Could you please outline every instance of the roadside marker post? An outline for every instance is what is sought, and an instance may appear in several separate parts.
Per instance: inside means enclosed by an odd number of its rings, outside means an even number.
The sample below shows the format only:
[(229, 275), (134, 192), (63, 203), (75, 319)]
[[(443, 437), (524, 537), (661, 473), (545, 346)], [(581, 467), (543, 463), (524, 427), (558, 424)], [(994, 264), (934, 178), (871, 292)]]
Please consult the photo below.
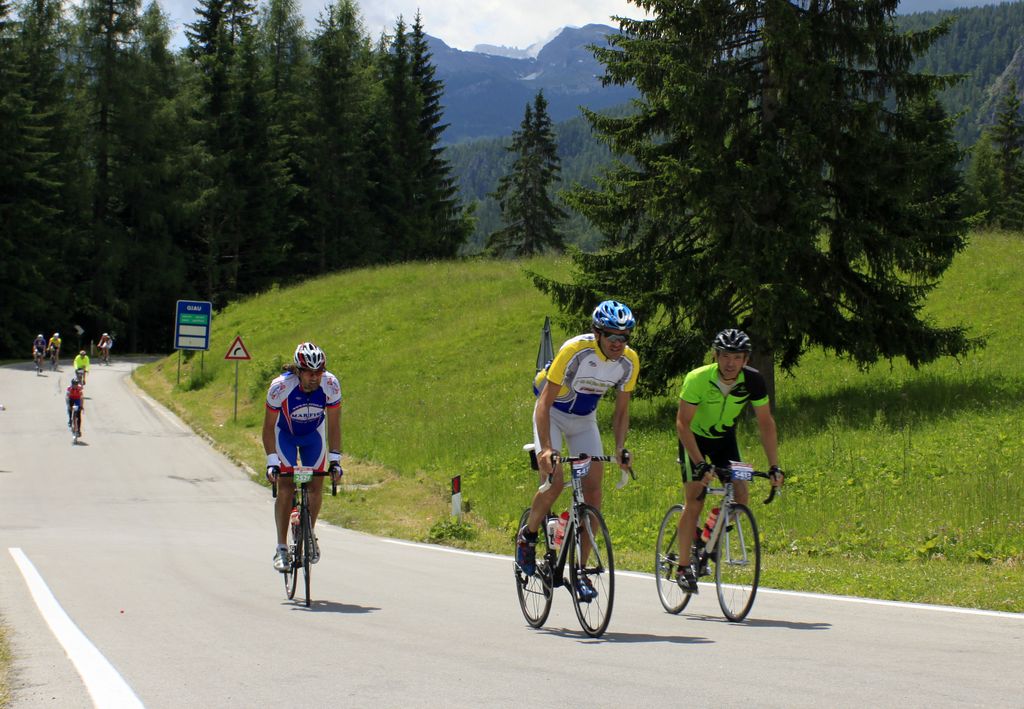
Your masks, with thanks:
[(462, 518), (461, 487), (461, 475), (457, 475), (451, 479), (452, 497), (452, 514), (461, 524)]
[(235, 360), (234, 406), (234, 420), (237, 421), (238, 386), (239, 376), (239, 362), (245, 360), (250, 360), (251, 357), (242, 340), (241, 335), (237, 335), (229, 347), (224, 357), (225, 360)]

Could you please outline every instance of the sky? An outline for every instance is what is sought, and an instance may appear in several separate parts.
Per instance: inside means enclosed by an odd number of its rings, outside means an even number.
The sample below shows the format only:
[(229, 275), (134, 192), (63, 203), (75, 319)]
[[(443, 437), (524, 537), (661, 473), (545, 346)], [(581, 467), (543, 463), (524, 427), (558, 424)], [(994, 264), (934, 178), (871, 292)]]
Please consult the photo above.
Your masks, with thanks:
[[(609, 17), (614, 14), (637, 18), (643, 17), (643, 11), (625, 0), (358, 0), (367, 31), (374, 39), (383, 31), (392, 29), (400, 14), (410, 24), (419, 9), (426, 33), (457, 49), (470, 50), (477, 44), (503, 45), (524, 49), (535, 42), (547, 40), (561, 27), (598, 23), (617, 26)], [(196, 0), (159, 0), (159, 4), (170, 17), (176, 35), (173, 44), (180, 46), (184, 45), (183, 24), (194, 22)], [(330, 0), (299, 0), (307, 30), (315, 30), (317, 17), (328, 4)]]
[[(531, 44), (548, 40), (562, 27), (597, 23), (618, 26), (611, 19), (612, 15), (639, 18), (644, 17), (643, 10), (625, 0), (358, 0), (368, 34), (375, 39), (383, 31), (392, 29), (400, 14), (410, 24), (419, 9), (426, 33), (457, 49), (470, 50), (479, 43), (527, 49)], [(194, 10), (198, 3), (194, 0), (158, 0), (160, 5), (170, 17), (175, 32), (174, 45), (184, 46), (183, 25), (195, 21)], [(900, 11), (907, 12), (941, 9), (992, 3), (998, 0), (903, 0)], [(331, 0), (299, 0), (308, 31), (316, 29), (316, 18)]]

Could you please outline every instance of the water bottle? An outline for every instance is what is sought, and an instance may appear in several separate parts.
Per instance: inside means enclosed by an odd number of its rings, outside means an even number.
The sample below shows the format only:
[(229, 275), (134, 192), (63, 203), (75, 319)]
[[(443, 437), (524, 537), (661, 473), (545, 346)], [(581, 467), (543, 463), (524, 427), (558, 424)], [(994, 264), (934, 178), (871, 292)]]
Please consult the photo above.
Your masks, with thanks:
[(554, 535), (554, 544), (559, 547), (563, 541), (569, 515), (568, 511), (564, 511), (556, 520), (557, 524)]
[(290, 516), (290, 524), (293, 526), (298, 526), (300, 523), (299, 511), (298, 511), (297, 507), (293, 507)]
[(701, 534), (701, 538), (705, 543), (710, 539), (711, 531), (714, 526), (720, 511), (720, 507), (714, 507), (711, 511), (706, 520)]

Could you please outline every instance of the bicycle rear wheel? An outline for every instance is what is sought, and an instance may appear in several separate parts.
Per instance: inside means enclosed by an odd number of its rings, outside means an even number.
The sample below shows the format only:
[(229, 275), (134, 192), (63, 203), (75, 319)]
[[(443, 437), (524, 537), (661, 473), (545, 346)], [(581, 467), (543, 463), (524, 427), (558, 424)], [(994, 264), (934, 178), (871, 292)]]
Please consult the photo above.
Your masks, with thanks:
[[(550, 612), (552, 600), (552, 572), (546, 555), (541, 551), (541, 556), (537, 559), (536, 570), (533, 576), (525, 575), (514, 561), (514, 570), (517, 594), (524, 617), (530, 626), (537, 628), (543, 626)], [(545, 525), (542, 524), (538, 532), (538, 550), (546, 550), (548, 548)], [(526, 524), (530, 510), (526, 509), (522, 515), (516, 532)]]
[(314, 542), (309, 508), (303, 505), (301, 509), (301, 521), (303, 529), (303, 558), (302, 563), (304, 579), (305, 593), (305, 604), (308, 608), (311, 604), (311, 560), (313, 552), (313, 546)]
[(714, 556), (716, 560), (715, 580), (719, 602), (723, 612), (728, 620), (738, 622), (745, 618), (753, 605), (759, 582), (761, 555), (759, 535), (755, 520), (749, 509), (741, 504), (735, 504), (730, 507), (725, 527), (719, 539)]
[(682, 590), (676, 580), (679, 568), (678, 559), (678, 527), (684, 508), (683, 504), (676, 504), (669, 508), (664, 517), (658, 533), (655, 560), (655, 578), (660, 601), (666, 611), (675, 615), (683, 610), (690, 600), (691, 594)]
[[(614, 566), (612, 546), (607, 527), (600, 512), (589, 505), (581, 504), (579, 510), (579, 526), (572, 530), (572, 539), (567, 535), (565, 542), (570, 544), (569, 555), (571, 590), (575, 610), (580, 623), (586, 633), (594, 638), (604, 634), (610, 620), (614, 598)], [(591, 600), (582, 600), (577, 592), (578, 584), (585, 579), (597, 593)], [(589, 555), (585, 564), (580, 558), (583, 546), (589, 547)]]
[(291, 568), (284, 574), (284, 578), (286, 593), (289, 600), (293, 599), (296, 590), (299, 570), (300, 565), (299, 561), (302, 554), (303, 544), (302, 530), (300, 525), (291, 525), (292, 542), (291, 549)]
[(73, 408), (72, 417), (72, 422), (73, 444), (77, 444), (78, 439), (81, 437), (81, 409), (77, 406)]

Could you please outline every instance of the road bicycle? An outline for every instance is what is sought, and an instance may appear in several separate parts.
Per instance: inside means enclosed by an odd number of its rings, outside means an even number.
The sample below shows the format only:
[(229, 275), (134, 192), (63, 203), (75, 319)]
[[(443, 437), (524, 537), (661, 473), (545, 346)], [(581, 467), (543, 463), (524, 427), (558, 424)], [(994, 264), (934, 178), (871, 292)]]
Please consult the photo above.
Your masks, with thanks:
[(81, 436), (82, 408), (80, 402), (76, 401), (72, 405), (71, 420), (72, 444), (76, 446)]
[(58, 350), (55, 348), (50, 348), (48, 355), (49, 363), (49, 367), (51, 371), (57, 371), (59, 363), (58, 358)]
[(43, 370), (43, 364), (44, 356), (42, 350), (34, 350), (34, 362), (36, 370), (37, 376), (42, 374)]
[[(300, 568), (303, 572), (305, 591), (305, 604), (308, 608), (311, 604), (311, 567), (316, 543), (308, 499), (308, 485), (314, 477), (325, 477), (329, 472), (319, 472), (313, 467), (295, 466), (292, 473), (280, 472), (279, 477), (293, 477), (296, 486), (293, 496), (293, 508), (291, 520), (291, 542), (288, 548), (291, 565), (289, 570), (283, 574), (287, 599), (294, 599)], [(332, 479), (331, 488), (332, 497), (337, 494), (337, 483)], [(277, 498), (277, 484), (272, 482), (272, 496)]]
[[(600, 511), (584, 502), (582, 481), (589, 474), (591, 461), (615, 461), (614, 456), (580, 456), (575, 457), (553, 456), (552, 463), (567, 462), (571, 464), (572, 500), (559, 545), (555, 543), (556, 530), (562, 522), (549, 511), (538, 531), (538, 551), (543, 550), (538, 556), (535, 573), (527, 576), (515, 561), (514, 570), (517, 594), (524, 617), (533, 628), (542, 627), (550, 612), (554, 588), (563, 586), (569, 589), (577, 617), (586, 635), (599, 638), (605, 631), (610, 620), (614, 598), (614, 563), (612, 545), (607, 526)], [(592, 599), (581, 599), (576, 590), (585, 579), (597, 593)], [(534, 446), (529, 444), (523, 448), (529, 451), (532, 468), (538, 469)], [(528, 507), (522, 514), (517, 531), (526, 524), (530, 511)], [(545, 491), (552, 485), (550, 474), (539, 490)], [(624, 470), (623, 477), (618, 486), (622, 487), (628, 479)], [(623, 455), (628, 462), (628, 452), (623, 451)]]
[[(719, 512), (706, 542), (701, 539), (701, 528), (697, 529), (690, 555), (690, 564), (696, 578), (709, 575), (708, 564), (713, 562), (716, 590), (719, 604), (727, 620), (738, 622), (745, 618), (753, 605), (759, 582), (761, 566), (761, 549), (758, 529), (754, 515), (746, 505), (735, 502), (733, 481), (749, 481), (756, 477), (769, 478), (769, 473), (758, 471), (743, 463), (732, 462), (730, 467), (715, 467), (714, 471), (721, 483), (721, 487), (706, 487), (701, 496), (702, 501), (707, 493), (723, 496)], [(685, 504), (674, 504), (665, 514), (658, 533), (655, 560), (655, 577), (660, 601), (667, 612), (677, 614), (685, 608), (692, 594), (683, 590), (676, 581), (679, 569), (678, 530)], [(765, 504), (770, 503), (775, 497), (777, 488), (773, 486)]]

